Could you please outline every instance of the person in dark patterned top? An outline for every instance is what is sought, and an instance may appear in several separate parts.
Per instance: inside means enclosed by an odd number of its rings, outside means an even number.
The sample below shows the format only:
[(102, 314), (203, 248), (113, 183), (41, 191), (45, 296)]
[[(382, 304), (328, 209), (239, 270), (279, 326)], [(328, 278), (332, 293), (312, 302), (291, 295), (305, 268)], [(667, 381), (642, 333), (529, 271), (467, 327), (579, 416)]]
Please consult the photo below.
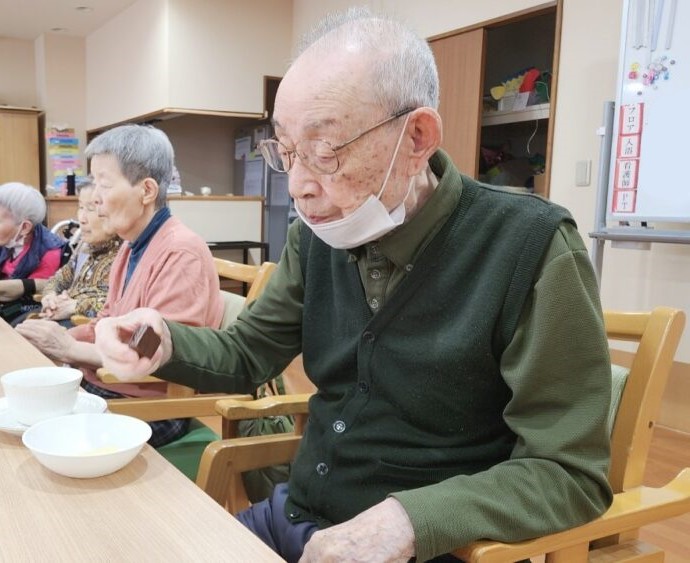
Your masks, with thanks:
[(78, 220), (80, 224), (80, 243), (70, 259), (46, 284), (43, 295), (41, 317), (58, 321), (67, 320), (74, 314), (95, 317), (102, 308), (107, 297), (110, 268), (120, 246), (121, 240), (113, 231), (107, 229), (98, 214), (96, 206), (93, 201), (94, 186), (89, 183), (80, 188), (79, 195)]

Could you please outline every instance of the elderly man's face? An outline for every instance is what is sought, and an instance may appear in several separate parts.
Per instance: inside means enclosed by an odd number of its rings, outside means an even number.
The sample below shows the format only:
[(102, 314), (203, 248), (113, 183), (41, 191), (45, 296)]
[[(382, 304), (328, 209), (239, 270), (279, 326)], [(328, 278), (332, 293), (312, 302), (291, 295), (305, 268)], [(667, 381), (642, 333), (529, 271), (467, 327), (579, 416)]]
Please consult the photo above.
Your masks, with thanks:
[(104, 228), (117, 234), (124, 240), (133, 241), (143, 230), (148, 222), (143, 202), (144, 191), (142, 183), (132, 185), (122, 174), (118, 161), (114, 156), (107, 154), (93, 156), (91, 163), (91, 172), (95, 186), (94, 201), (98, 209), (98, 215), (104, 219)]
[[(281, 83), (276, 100), (274, 116), (277, 138), (290, 150), (299, 142), (310, 139), (323, 139), (336, 146), (357, 135), (388, 116), (387, 111), (372, 102), (371, 90), (374, 86), (367, 80), (366, 63), (361, 57), (348, 53), (334, 54), (326, 58), (305, 53), (291, 68)], [(380, 190), (405, 121), (404, 117), (369, 133), (337, 153), (341, 167), (333, 174), (318, 174), (308, 168), (297, 158), (289, 174), (290, 193), (305, 216), (312, 223), (330, 222), (351, 214), (372, 194), (377, 195)], [(409, 178), (403, 174), (406, 150), (410, 147), (411, 139), (403, 138), (396, 161), (381, 200), (389, 210), (401, 202), (407, 191)]]

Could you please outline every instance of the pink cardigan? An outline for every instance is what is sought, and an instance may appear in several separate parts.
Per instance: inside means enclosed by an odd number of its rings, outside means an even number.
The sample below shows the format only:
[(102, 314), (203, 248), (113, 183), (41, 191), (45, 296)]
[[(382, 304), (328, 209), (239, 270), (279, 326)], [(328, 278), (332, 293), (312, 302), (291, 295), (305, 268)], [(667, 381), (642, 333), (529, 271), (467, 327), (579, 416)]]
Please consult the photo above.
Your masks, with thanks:
[[(139, 307), (155, 308), (167, 319), (195, 326), (220, 327), (224, 308), (220, 293), (219, 280), (210, 251), (202, 238), (187, 227), (177, 217), (170, 217), (159, 229), (149, 243), (126, 287), (124, 283), (130, 252), (129, 243), (123, 243), (112, 265), (110, 274), (108, 295), (104, 306), (97, 319), (88, 324), (78, 326), (70, 329), (70, 333), (80, 341), (95, 342), (95, 325), (99, 318), (110, 316), (119, 316)], [(165, 395), (166, 384), (103, 384), (91, 369), (83, 369), (86, 379), (95, 385), (132, 397)]]

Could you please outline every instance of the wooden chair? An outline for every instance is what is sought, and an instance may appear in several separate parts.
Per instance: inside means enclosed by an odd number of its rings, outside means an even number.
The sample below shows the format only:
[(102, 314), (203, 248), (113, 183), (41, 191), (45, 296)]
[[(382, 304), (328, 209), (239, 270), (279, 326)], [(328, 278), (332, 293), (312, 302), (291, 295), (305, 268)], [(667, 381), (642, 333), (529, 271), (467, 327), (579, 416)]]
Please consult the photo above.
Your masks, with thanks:
[[(108, 402), (110, 410), (150, 421), (171, 418), (215, 415), (215, 401), (219, 395), (199, 395), (193, 388), (170, 382), (167, 385), (167, 397), (152, 399), (114, 399)], [(249, 290), (245, 298), (235, 294), (221, 290), (225, 306), (225, 312), (221, 326), (227, 326), (235, 319), (242, 306), (250, 303), (262, 293), (278, 264), (271, 262), (265, 262), (258, 266), (239, 263), (217, 258), (214, 259), (218, 275), (222, 278), (250, 284)], [(102, 368), (97, 371), (98, 378), (105, 383), (116, 383), (121, 382), (115, 375)], [(136, 383), (161, 383), (162, 380), (151, 375), (142, 378)], [(183, 399), (194, 397), (194, 401), (190, 402)]]
[[(624, 382), (619, 379), (614, 386), (620, 390), (612, 404), (613, 427), (611, 439), (611, 460), (609, 479), (615, 494), (613, 504), (603, 516), (583, 526), (532, 540), (511, 544), (489, 541), (480, 541), (458, 549), (454, 554), (467, 562), (510, 562), (546, 554), (546, 563), (573, 563), (588, 561), (616, 561), (657, 562), (663, 560), (663, 551), (636, 540), (640, 527), (690, 511), (690, 469), (685, 469), (667, 485), (658, 489), (643, 486), (642, 481), (654, 425), (668, 376), (685, 322), (685, 313), (674, 309), (659, 307), (648, 313), (633, 313), (605, 312), (606, 330), (610, 340), (637, 342), (637, 349)], [(295, 434), (222, 440), (208, 445), (202, 458), (196, 483), (218, 502), (233, 513), (245, 507), (242, 497), (237, 491), (242, 485), (237, 475), (241, 472), (291, 460), (297, 451), (308, 409), (308, 394), (242, 402), (230, 399), (219, 400), (216, 407), (218, 412), (229, 420), (288, 413), (297, 415)]]
[[(108, 407), (111, 412), (130, 415), (145, 421), (152, 421), (176, 418), (191, 418), (189, 430), (186, 434), (177, 440), (158, 448), (158, 452), (192, 480), (196, 478), (199, 461), (205, 447), (220, 436), (197, 418), (202, 417), (216, 416), (215, 403), (221, 397), (230, 397), (223, 394), (201, 394), (189, 387), (167, 382), (167, 396), (152, 398), (125, 398), (108, 400)], [(215, 258), (217, 271), (221, 277), (234, 280), (251, 285), (246, 297), (221, 290), (225, 306), (222, 327), (227, 326), (233, 322), (243, 307), (258, 297), (264, 289), (277, 265), (271, 262), (265, 262), (259, 266), (248, 265)], [(100, 369), (99, 377), (105, 382), (117, 382), (118, 378)], [(140, 383), (163, 381), (153, 376), (146, 376)], [(238, 400), (252, 400), (252, 395), (233, 395)]]

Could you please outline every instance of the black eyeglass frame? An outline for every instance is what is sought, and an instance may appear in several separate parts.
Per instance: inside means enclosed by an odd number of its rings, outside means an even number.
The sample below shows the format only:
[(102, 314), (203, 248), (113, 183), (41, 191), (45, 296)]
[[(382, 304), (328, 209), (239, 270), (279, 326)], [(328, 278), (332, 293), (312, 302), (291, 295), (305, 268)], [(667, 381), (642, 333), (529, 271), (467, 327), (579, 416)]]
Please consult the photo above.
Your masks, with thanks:
[[(258, 145), (259, 150), (270, 167), (275, 171), (287, 173), (292, 169), (295, 161), (295, 155), (300, 158), (308, 168), (313, 169), (297, 151), (298, 142), (294, 149), (290, 150), (278, 140), (274, 138), (260, 141)], [(335, 169), (331, 171), (313, 170), (320, 174), (334, 174), (340, 169), (340, 162), (337, 152), (342, 149), (358, 140), (367, 134), (388, 123), (396, 119), (413, 111), (418, 108), (410, 107), (399, 111), (378, 122), (369, 128), (358, 134), (346, 141), (333, 147), (330, 142), (323, 139), (316, 139), (325, 144), (333, 151), (336, 161)], [(284, 148), (287, 156), (288, 164), (287, 168), (281, 169), (275, 168), (271, 163), (271, 157), (267, 153), (269, 145), (278, 145)]]

